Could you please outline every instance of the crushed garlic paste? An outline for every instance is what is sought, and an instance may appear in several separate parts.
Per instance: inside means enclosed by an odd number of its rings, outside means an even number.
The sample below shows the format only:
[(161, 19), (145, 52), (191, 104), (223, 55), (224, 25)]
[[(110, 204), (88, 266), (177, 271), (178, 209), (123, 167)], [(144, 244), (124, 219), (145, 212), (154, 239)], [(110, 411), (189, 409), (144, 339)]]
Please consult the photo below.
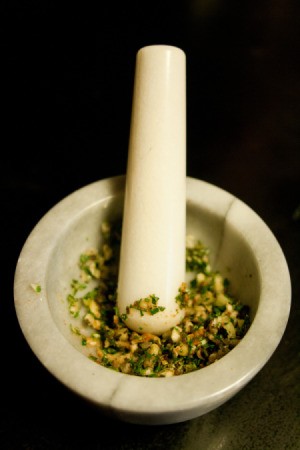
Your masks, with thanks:
[[(180, 375), (208, 366), (225, 355), (238, 344), (247, 331), (250, 325), (249, 308), (230, 296), (229, 289), (229, 281), (218, 272), (212, 271), (209, 261), (209, 250), (191, 235), (186, 238), (186, 271), (192, 273), (192, 279), (189, 283), (183, 282), (179, 288), (176, 299), (180, 308), (185, 308), (185, 316), (180, 324), (159, 336), (147, 333), (133, 331), (126, 326), (126, 314), (121, 316), (116, 307), (118, 269), (121, 234), (121, 224), (112, 224), (105, 222), (102, 226), (103, 243), (100, 250), (91, 248), (79, 256), (79, 277), (71, 281), (71, 291), (67, 297), (69, 313), (78, 320), (78, 326), (70, 325), (72, 332), (78, 335), (82, 345), (87, 347), (90, 351), (89, 357), (97, 363), (122, 373), (140, 376), (155, 377), (164, 377)], [(159, 314), (163, 307), (158, 306), (159, 300), (154, 294), (144, 299), (135, 300), (130, 307), (138, 309), (141, 314)]]

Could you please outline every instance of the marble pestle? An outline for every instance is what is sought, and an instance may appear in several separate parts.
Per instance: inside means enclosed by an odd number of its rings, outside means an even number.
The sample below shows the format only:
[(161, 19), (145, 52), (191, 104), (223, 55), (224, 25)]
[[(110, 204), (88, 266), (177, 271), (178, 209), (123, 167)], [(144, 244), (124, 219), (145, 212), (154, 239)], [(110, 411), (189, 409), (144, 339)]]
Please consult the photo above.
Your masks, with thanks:
[(159, 335), (172, 327), (178, 325), (185, 312), (180, 309), (176, 301), (180, 285), (185, 279), (186, 190), (186, 57), (184, 51), (177, 47), (166, 45), (152, 45), (141, 48), (137, 53), (136, 60), (129, 144), (126, 178), (117, 298), (117, 304), (120, 314), (125, 314), (127, 327), (139, 332)]

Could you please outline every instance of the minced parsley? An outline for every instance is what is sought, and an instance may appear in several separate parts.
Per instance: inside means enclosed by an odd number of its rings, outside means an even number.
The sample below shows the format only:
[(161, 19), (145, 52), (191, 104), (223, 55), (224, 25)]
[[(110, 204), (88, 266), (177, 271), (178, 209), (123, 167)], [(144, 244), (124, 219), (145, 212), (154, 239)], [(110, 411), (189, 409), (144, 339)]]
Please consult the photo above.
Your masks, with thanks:
[(32, 282), (31, 287), (36, 293), (40, 293), (41, 291), (42, 290), (40, 285), (35, 283), (33, 283)]
[[(157, 377), (175, 376), (203, 368), (221, 358), (237, 345), (246, 333), (250, 325), (249, 308), (230, 295), (230, 282), (217, 271), (212, 271), (209, 260), (209, 250), (199, 241), (192, 236), (186, 236), (186, 271), (192, 273), (192, 279), (189, 283), (183, 282), (179, 287), (176, 299), (179, 306), (185, 310), (185, 315), (181, 323), (159, 336), (148, 333), (139, 333), (128, 328), (126, 324), (127, 314), (133, 309), (139, 310), (141, 315), (158, 313), (164, 309), (159, 303), (159, 299), (154, 293), (143, 299), (135, 300), (127, 309), (126, 314), (120, 315), (116, 303), (119, 254), (121, 235), (121, 224), (111, 224), (106, 222), (102, 224), (103, 243), (100, 249), (89, 249), (79, 256), (79, 278), (71, 281), (67, 300), (70, 315), (78, 320), (78, 326), (70, 325), (71, 331), (80, 337), (82, 346), (89, 348), (89, 357), (97, 363), (119, 372), (140, 376)], [(93, 287), (89, 289), (90, 281), (94, 281)]]

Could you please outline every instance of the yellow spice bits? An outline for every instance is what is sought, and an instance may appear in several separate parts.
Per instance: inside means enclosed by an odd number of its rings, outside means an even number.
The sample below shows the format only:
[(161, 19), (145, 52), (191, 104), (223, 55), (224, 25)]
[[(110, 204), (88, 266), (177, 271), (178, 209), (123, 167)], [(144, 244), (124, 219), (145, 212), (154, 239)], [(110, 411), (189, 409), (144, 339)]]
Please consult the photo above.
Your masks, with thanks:
[[(194, 275), (188, 286), (184, 281), (179, 288), (177, 299), (179, 307), (185, 309), (185, 316), (181, 323), (160, 336), (147, 333), (138, 333), (129, 329), (125, 323), (126, 317), (119, 315), (116, 307), (118, 260), (120, 241), (120, 224), (115, 226), (104, 222), (102, 230), (104, 240), (101, 250), (90, 249), (79, 257), (80, 281), (73, 280), (71, 284), (71, 292), (68, 296), (69, 311), (72, 316), (78, 318), (79, 327), (71, 326), (72, 331), (80, 337), (82, 344), (90, 349), (90, 358), (101, 365), (123, 373), (140, 376), (157, 377), (175, 376), (203, 368), (221, 358), (239, 343), (249, 328), (250, 321), (248, 308), (231, 297), (229, 291), (229, 283), (220, 273), (211, 271), (208, 249), (192, 236), (187, 236), (186, 251), (186, 269)], [(139, 310), (141, 314), (157, 314), (164, 308), (159, 305), (159, 300), (154, 293), (143, 299), (134, 300), (129, 307)], [(95, 283), (93, 290), (88, 288), (91, 280)]]

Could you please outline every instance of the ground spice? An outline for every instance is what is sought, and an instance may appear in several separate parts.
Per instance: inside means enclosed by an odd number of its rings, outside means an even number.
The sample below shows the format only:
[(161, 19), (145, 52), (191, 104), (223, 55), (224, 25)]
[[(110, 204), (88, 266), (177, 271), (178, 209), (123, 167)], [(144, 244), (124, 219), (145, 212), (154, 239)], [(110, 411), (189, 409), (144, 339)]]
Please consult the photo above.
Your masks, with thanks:
[[(209, 258), (209, 249), (193, 236), (186, 236), (186, 270), (193, 276), (189, 283), (184, 282), (179, 286), (177, 300), (179, 307), (185, 309), (185, 316), (181, 323), (160, 336), (132, 331), (126, 325), (126, 314), (120, 315), (116, 307), (119, 254), (121, 235), (121, 224), (112, 224), (104, 222), (101, 229), (103, 243), (100, 249), (89, 249), (79, 256), (79, 278), (71, 281), (71, 290), (67, 297), (69, 311), (72, 316), (78, 319), (78, 326), (71, 325), (71, 331), (80, 337), (82, 345), (90, 349), (89, 357), (97, 363), (122, 373), (140, 376), (155, 377), (175, 376), (197, 370), (213, 363), (225, 355), (237, 345), (246, 333), (250, 325), (249, 308), (230, 295), (230, 284), (228, 279), (224, 279), (220, 273), (211, 269)], [(159, 298), (153, 293), (146, 298), (134, 300), (131, 307), (140, 310), (141, 314), (155, 314), (164, 309), (159, 304)]]

